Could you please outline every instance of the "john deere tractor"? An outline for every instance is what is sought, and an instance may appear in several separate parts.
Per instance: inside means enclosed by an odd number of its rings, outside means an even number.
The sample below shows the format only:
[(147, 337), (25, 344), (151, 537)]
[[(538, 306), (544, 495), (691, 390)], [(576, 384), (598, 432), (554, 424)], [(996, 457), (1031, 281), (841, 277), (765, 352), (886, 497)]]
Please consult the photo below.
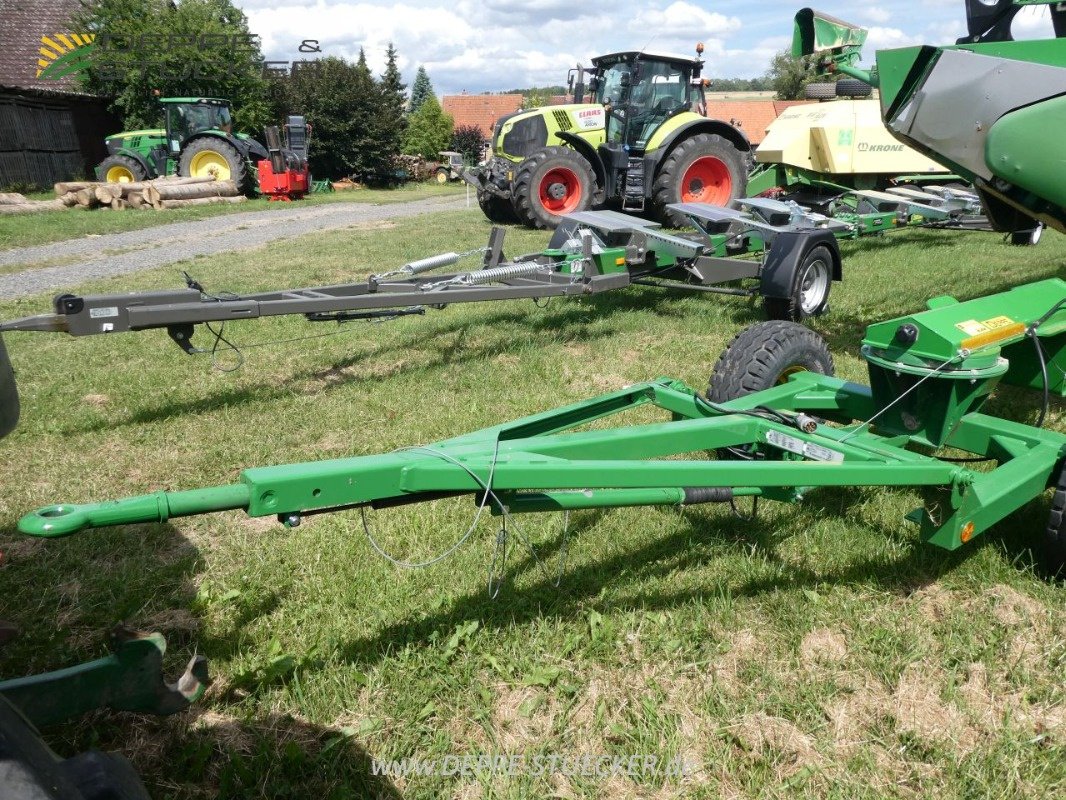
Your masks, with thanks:
[(268, 151), (257, 141), (245, 134), (233, 134), (229, 101), (212, 98), (179, 97), (160, 99), (164, 112), (165, 129), (152, 129), (121, 132), (105, 139), (109, 154), (97, 168), (98, 179), (113, 182), (132, 182), (166, 175), (195, 176), (200, 177), (214, 174), (218, 180), (233, 180), (246, 195), (254, 192), (256, 185), (254, 164), (269, 157)]
[[(464, 178), (477, 188), (479, 203), (488, 218), (496, 222), (518, 221), (530, 227), (554, 228), (564, 215), (603, 205), (620, 206), (622, 210), (647, 214), (678, 228), (686, 221), (667, 207), (673, 203), (698, 202), (725, 205), (745, 193), (749, 142), (742, 132), (727, 122), (706, 118), (705, 83), (700, 77), (703, 61), (697, 58), (628, 51), (596, 57), (590, 70), (579, 67), (570, 73), (574, 103), (518, 112), (499, 119), (492, 134), (492, 157), (482, 168), (464, 172)], [(590, 102), (584, 102), (584, 76), (589, 76)]]

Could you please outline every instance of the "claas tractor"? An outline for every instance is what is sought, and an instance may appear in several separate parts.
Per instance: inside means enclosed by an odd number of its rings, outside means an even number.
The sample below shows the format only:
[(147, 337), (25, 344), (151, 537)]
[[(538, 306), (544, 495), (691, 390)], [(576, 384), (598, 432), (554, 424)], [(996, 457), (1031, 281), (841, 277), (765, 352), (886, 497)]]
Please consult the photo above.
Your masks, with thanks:
[(202, 177), (213, 175), (219, 180), (233, 180), (241, 192), (251, 195), (256, 189), (254, 164), (270, 157), (266, 147), (246, 134), (233, 133), (230, 104), (226, 100), (214, 98), (178, 97), (160, 99), (164, 114), (164, 128), (120, 132), (105, 139), (109, 155), (96, 167), (99, 180), (111, 182), (131, 182), (171, 175)]
[[(479, 204), (488, 218), (495, 222), (519, 222), (529, 227), (555, 228), (565, 215), (608, 204), (652, 217), (669, 226), (681, 227), (686, 220), (667, 206), (680, 203), (708, 203), (722, 206), (745, 194), (749, 143), (745, 135), (731, 124), (706, 117), (705, 83), (700, 77), (703, 61), (697, 58), (626, 51), (593, 58), (591, 70), (578, 67), (569, 74), (574, 103), (518, 112), (498, 119), (492, 134), (492, 156), (482, 167), (464, 172), (464, 178), (477, 189)], [(587, 75), (590, 98), (583, 103)]]

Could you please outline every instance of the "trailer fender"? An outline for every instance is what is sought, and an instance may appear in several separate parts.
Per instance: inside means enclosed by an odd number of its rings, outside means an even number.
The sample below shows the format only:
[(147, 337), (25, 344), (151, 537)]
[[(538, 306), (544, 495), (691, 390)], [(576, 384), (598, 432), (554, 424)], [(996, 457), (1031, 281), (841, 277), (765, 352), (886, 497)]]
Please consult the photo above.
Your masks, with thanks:
[(597, 183), (597, 187), (595, 191), (594, 204), (603, 203), (603, 196), (606, 186), (606, 169), (598, 150), (585, 140), (574, 134), (560, 131), (555, 134), (560, 139), (568, 146), (576, 151), (586, 159), (592, 167)]
[(0, 335), (0, 439), (14, 430), (17, 425), (20, 414), (20, 405), (18, 392), (13, 369), (3, 341)]
[(768, 250), (760, 276), (760, 294), (765, 297), (786, 299), (791, 296), (797, 271), (810, 250), (820, 244), (828, 248), (832, 256), (832, 279), (839, 282), (842, 278), (842, 262), (836, 238), (828, 231), (798, 231), (780, 233), (775, 236)]

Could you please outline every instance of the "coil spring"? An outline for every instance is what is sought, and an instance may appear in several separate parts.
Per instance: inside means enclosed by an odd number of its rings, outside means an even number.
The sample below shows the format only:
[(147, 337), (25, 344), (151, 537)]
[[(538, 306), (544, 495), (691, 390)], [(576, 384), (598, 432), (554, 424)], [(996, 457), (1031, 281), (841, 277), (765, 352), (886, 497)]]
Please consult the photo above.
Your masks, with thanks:
[(407, 263), (401, 269), (401, 271), (414, 275), (433, 270), (445, 266), (453, 265), (459, 261), (461, 257), (460, 253), (450, 252), (421, 259)]

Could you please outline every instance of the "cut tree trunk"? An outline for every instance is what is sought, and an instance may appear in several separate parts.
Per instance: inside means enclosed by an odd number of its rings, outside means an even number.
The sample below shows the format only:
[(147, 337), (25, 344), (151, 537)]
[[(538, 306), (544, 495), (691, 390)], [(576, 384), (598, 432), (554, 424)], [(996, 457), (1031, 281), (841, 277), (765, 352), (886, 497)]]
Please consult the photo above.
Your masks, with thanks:
[(145, 190), (147, 199), (155, 205), (164, 200), (179, 200), (226, 196), (234, 196), (238, 194), (237, 186), (234, 181), (213, 181), (209, 183), (191, 184), (156, 184), (149, 187)]
[(210, 204), (228, 203), (232, 204), (246, 202), (248, 198), (243, 195), (236, 195), (232, 196), (218, 196), (183, 199), (171, 199), (159, 201), (159, 208), (167, 209)]
[(69, 182), (59, 182), (54, 185), (54, 190), (57, 196), (65, 194), (69, 192), (75, 192), (82, 189), (93, 188), (101, 183), (94, 181), (71, 181)]
[(94, 187), (93, 191), (97, 201), (102, 205), (110, 205), (115, 198), (121, 196), (121, 190), (113, 191), (110, 183)]
[(95, 189), (86, 187), (78, 190), (76, 194), (76, 201), (79, 206), (87, 208), (91, 208), (98, 204), (95, 194)]
[(0, 205), (25, 204), (30, 202), (23, 194), (13, 193), (0, 193)]
[(59, 209), (64, 208), (62, 201), (58, 199), (43, 201), (36, 201), (28, 200), (24, 203), (18, 204), (4, 204), (0, 205), (0, 215), (30, 213)]
[(72, 207), (77, 205), (77, 192), (67, 192), (59, 198), (60, 202), (66, 207)]

